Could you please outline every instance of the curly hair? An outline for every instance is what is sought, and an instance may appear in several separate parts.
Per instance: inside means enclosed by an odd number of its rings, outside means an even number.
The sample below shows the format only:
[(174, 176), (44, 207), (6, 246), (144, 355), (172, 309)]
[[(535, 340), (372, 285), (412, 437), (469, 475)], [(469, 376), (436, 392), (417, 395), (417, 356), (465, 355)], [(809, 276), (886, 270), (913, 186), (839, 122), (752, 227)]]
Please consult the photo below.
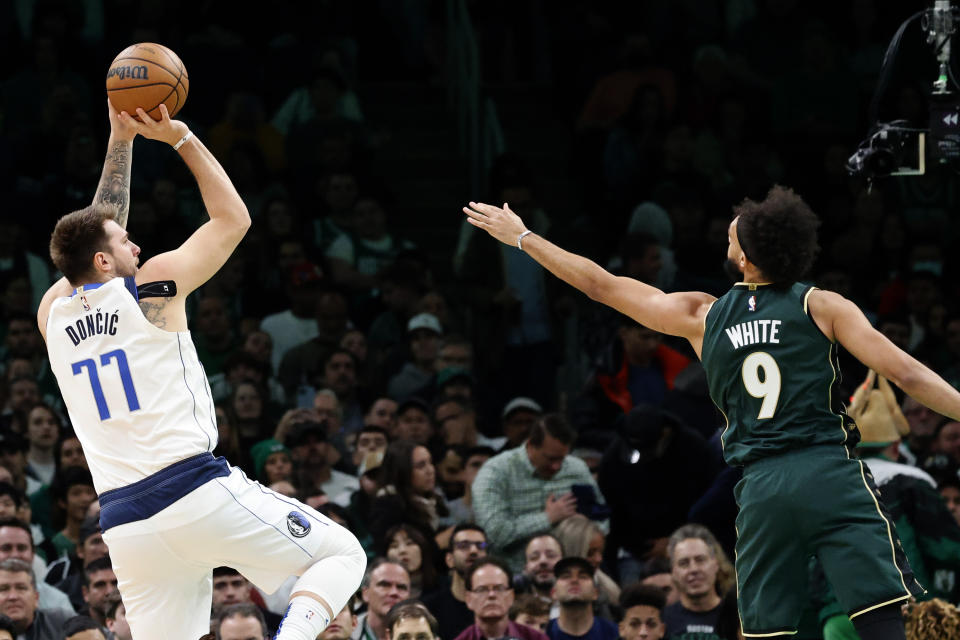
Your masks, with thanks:
[(960, 612), (951, 604), (939, 598), (935, 598), (931, 600), (907, 605), (905, 615), (905, 627), (907, 640), (946, 640), (960, 637)]
[(761, 203), (746, 199), (733, 210), (739, 218), (737, 225), (738, 239), (747, 259), (755, 265), (767, 279), (776, 284), (789, 284), (797, 281), (809, 271), (818, 253), (817, 230), (820, 223), (818, 218), (804, 201), (790, 189), (775, 184)]

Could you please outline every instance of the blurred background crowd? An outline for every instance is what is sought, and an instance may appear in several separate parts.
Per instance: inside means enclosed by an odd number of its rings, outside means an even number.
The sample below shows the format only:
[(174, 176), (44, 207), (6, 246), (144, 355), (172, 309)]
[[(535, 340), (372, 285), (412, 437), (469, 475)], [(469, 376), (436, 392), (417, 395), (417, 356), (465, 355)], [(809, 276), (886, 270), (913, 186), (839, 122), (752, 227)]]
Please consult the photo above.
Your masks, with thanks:
[[(251, 212), (254, 226), (226, 266), (189, 300), (190, 327), (216, 403), (220, 440), (216, 452), (281, 493), (299, 498), (354, 531), (372, 559), (357, 602), (323, 637), (387, 640), (391, 623), (423, 618), (442, 639), (521, 635), (520, 623), (560, 638), (737, 638), (732, 571), (737, 470), (723, 466), (718, 436), (725, 422), (708, 397), (704, 373), (689, 345), (636, 324), (566, 287), (522, 253), (466, 226), (459, 208), (470, 200), (510, 204), (532, 230), (619, 273), (671, 291), (698, 289), (722, 296), (733, 280), (724, 263), (731, 206), (782, 183), (797, 190), (821, 217), (821, 253), (809, 281), (855, 300), (885, 336), (960, 386), (960, 309), (957, 295), (958, 183), (951, 168), (870, 183), (848, 176), (844, 163), (871, 126), (866, 117), (884, 51), (898, 25), (926, 2), (751, 0), (599, 2), (391, 0), (277, 0), (255, 10), (220, 0), (1, 0), (0, 10), (0, 190), (0, 406), (0, 611), (14, 620), (17, 633), (40, 639), (47, 612), (62, 609), (90, 616), (105, 637), (129, 638), (97, 519), (96, 494), (48, 363), (33, 314), (55, 277), (46, 246), (56, 218), (90, 203), (100, 175), (108, 131), (103, 83), (110, 60), (129, 43), (154, 40), (176, 50), (189, 72), (191, 93), (180, 115), (223, 163)], [(902, 465), (888, 477), (898, 531), (911, 530), (911, 561), (931, 595), (955, 603), (960, 599), (960, 425), (903, 396), (868, 408), (865, 420), (902, 428), (866, 441), (863, 455)], [(178, 246), (206, 217), (194, 182), (175, 152), (142, 139), (135, 144), (129, 230), (146, 258)], [(879, 114), (925, 128), (936, 63), (918, 28), (907, 33)], [(262, 594), (226, 566), (215, 573), (214, 627), (259, 614), (273, 631), (289, 593)], [(812, 592), (807, 638), (830, 632), (828, 607)], [(24, 565), (33, 570), (39, 598), (6, 596)], [(843, 355), (841, 390), (847, 398), (868, 372)], [(391, 607), (412, 596), (427, 608), (389, 619)]]

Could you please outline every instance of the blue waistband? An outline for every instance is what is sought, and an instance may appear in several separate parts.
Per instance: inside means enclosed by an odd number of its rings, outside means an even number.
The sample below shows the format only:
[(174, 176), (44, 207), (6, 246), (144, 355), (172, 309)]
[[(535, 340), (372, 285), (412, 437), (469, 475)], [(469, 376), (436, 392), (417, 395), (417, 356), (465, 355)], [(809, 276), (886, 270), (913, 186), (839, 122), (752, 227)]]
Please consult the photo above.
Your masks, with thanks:
[(216, 458), (208, 451), (173, 464), (139, 481), (124, 487), (103, 492), (99, 497), (101, 508), (100, 521), (102, 532), (115, 526), (149, 518), (212, 479), (229, 475), (230, 470), (225, 458)]

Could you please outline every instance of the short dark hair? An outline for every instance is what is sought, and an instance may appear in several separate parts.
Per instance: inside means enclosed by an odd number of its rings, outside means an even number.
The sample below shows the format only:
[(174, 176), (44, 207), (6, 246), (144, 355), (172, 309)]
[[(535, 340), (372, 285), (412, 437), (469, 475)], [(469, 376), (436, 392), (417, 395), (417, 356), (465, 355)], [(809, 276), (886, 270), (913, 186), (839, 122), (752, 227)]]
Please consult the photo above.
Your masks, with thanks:
[(529, 439), (530, 443), (538, 447), (542, 445), (547, 435), (557, 440), (565, 445), (570, 446), (574, 443), (577, 435), (576, 431), (562, 414), (558, 413), (548, 413), (540, 417), (536, 420), (531, 428)]
[(487, 535), (485, 530), (481, 526), (474, 523), (466, 522), (461, 522), (454, 527), (449, 540), (447, 551), (452, 552), (453, 550), (454, 540), (457, 534), (463, 531), (476, 531), (482, 534), (487, 541)]
[[(28, 524), (17, 518), (2, 518), (0, 521), (0, 528), (7, 527), (22, 529), (27, 535), (31, 545), (31, 549), (33, 549), (34, 545), (32, 530)], [(2, 488), (0, 488), (0, 495), (3, 494)], [(1, 485), (7, 483), (0, 483)]]
[(24, 498), (24, 494), (16, 487), (6, 482), (0, 482), (0, 496), (8, 495), (12, 499), (17, 509), (18, 509), (22, 506)]
[(510, 608), (508, 615), (509, 619), (515, 621), (520, 614), (524, 614), (534, 616), (549, 616), (551, 603), (543, 597), (530, 593), (525, 593), (517, 596), (515, 602)]
[(55, 477), (51, 487), (51, 492), (55, 498), (65, 500), (71, 487), (79, 485), (94, 487), (92, 476), (89, 470), (85, 468), (77, 466), (72, 466), (61, 469)]
[(108, 606), (105, 613), (105, 620), (116, 620), (118, 612), (121, 607), (124, 607), (125, 612), (125, 607), (121, 599), (117, 599), (111, 601)]
[(424, 604), (418, 600), (410, 599), (396, 603), (389, 611), (384, 622), (385, 629), (389, 630), (391, 638), (393, 635), (393, 627), (402, 620), (407, 619), (424, 619), (428, 624), (432, 632), (435, 637), (439, 636), (439, 626), (438, 622), (434, 616)]
[(494, 566), (499, 568), (507, 575), (507, 584), (511, 589), (513, 585), (513, 574), (508, 564), (504, 561), (495, 557), (487, 557), (477, 561), (470, 569), (465, 576), (465, 584), (468, 591), (472, 591), (472, 578), (475, 572), (482, 567), (489, 566)]
[(100, 571), (109, 570), (113, 570), (112, 562), (110, 556), (108, 554), (89, 563), (83, 570), (83, 585), (89, 587), (91, 575)]
[(50, 256), (55, 266), (72, 285), (81, 284), (81, 280), (93, 270), (92, 260), (95, 254), (108, 248), (109, 238), (104, 227), (106, 221), (116, 219), (116, 210), (95, 204), (67, 214), (59, 219), (51, 236), (49, 248)]
[(89, 616), (77, 615), (64, 621), (62, 629), (64, 638), (68, 638), (73, 635), (88, 630), (100, 630), (100, 625)]
[(216, 637), (220, 638), (220, 628), (224, 620), (234, 617), (245, 618), (254, 618), (259, 622), (261, 629), (261, 635), (265, 637), (268, 632), (267, 626), (264, 615), (256, 605), (251, 603), (238, 603), (223, 608), (217, 613), (215, 625)]
[(639, 583), (635, 583), (624, 588), (620, 595), (619, 604), (624, 613), (631, 607), (642, 605), (650, 606), (659, 610), (662, 610), (666, 604), (666, 596), (661, 588), (650, 585), (646, 585)]
[(809, 271), (818, 253), (817, 229), (820, 223), (816, 215), (804, 201), (791, 189), (775, 184), (761, 203), (747, 199), (733, 208), (738, 217), (737, 234), (741, 247), (749, 261), (756, 265), (764, 277), (776, 284), (790, 284), (799, 280)]
[(226, 566), (220, 566), (214, 568), (212, 572), (212, 577), (216, 578), (217, 577), (228, 576), (241, 575), (239, 571), (234, 568)]

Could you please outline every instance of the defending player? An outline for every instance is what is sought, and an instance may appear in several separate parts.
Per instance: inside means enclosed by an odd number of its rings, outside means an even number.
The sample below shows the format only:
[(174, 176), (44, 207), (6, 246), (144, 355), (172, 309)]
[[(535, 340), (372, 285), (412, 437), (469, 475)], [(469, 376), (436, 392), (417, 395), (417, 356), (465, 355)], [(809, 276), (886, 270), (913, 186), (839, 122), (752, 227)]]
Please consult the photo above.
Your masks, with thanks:
[(894, 530), (879, 501), (870, 474), (848, 452), (860, 436), (833, 391), (839, 376), (836, 360), (837, 344), (933, 410), (960, 420), (960, 393), (876, 331), (856, 306), (840, 295), (797, 283), (810, 267), (817, 251), (817, 217), (793, 191), (775, 186), (763, 202), (743, 201), (728, 229), (728, 256), (744, 278), (719, 300), (702, 292), (666, 293), (639, 281), (611, 275), (590, 260), (565, 251), (527, 230), (520, 218), (509, 209), (474, 202), (464, 209), (470, 223), (510, 246), (518, 246), (555, 275), (597, 300), (660, 332), (686, 338), (703, 361), (712, 398), (728, 419), (722, 438), (726, 462), (744, 467), (744, 480), (735, 488), (738, 505), (737, 571), (741, 622), (746, 637), (771, 637), (794, 634), (806, 595), (807, 557), (818, 555), (841, 603), (864, 639), (889, 640), (905, 638), (899, 604), (922, 590), (907, 565)]
[[(187, 328), (185, 297), (215, 274), (242, 239), (251, 222), (245, 206), (222, 167), (183, 122), (172, 120), (161, 104), (162, 120), (154, 121), (138, 108), (141, 123), (109, 106), (111, 133), (102, 177), (92, 205), (59, 219), (50, 242), (51, 258), (64, 277), (45, 294), (38, 311), (38, 323), (46, 341), (50, 362), (88, 460), (101, 503), (101, 521), (134, 637), (140, 640), (190, 640), (208, 633), (212, 588), (211, 569), (222, 564), (234, 567), (260, 587), (273, 592), (290, 574), (300, 575), (277, 638), (284, 640), (313, 640), (358, 587), (365, 567), (365, 554), (353, 535), (311, 508), (266, 489), (209, 452), (217, 445), (217, 429), (210, 389)], [(210, 218), (177, 249), (154, 257), (138, 268), (140, 250), (125, 231), (128, 214), (132, 143), (137, 134), (173, 145), (194, 175)]]

